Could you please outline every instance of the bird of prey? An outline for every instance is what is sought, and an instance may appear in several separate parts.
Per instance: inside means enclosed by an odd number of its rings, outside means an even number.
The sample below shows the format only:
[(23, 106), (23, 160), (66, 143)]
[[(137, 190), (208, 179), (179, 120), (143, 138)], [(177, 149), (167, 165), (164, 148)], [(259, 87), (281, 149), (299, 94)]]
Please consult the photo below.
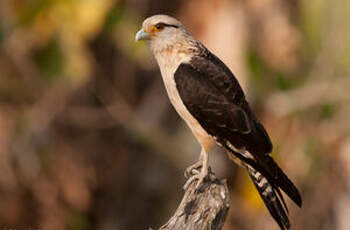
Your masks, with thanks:
[(272, 152), (272, 144), (266, 131), (249, 107), (244, 94), (236, 78), (227, 66), (217, 57), (213, 54), (200, 42), (193, 37), (177, 19), (166, 15), (154, 15), (144, 20), (142, 27), (136, 34), (136, 41), (145, 40), (148, 44), (159, 66), (160, 70), (169, 99), (180, 116), (187, 124), (202, 147), (199, 161), (187, 169), (187, 172), (198, 172), (192, 177), (199, 181), (197, 185), (208, 175), (208, 153), (215, 144), (223, 147), (228, 153), (229, 157), (241, 166), (247, 169), (248, 173), (261, 197), (270, 213), (282, 230), (290, 228), (290, 223), (287, 215), (288, 211), (280, 190), (284, 191), (300, 208), (302, 203), (301, 197), (296, 187), (275, 162), (269, 154)]

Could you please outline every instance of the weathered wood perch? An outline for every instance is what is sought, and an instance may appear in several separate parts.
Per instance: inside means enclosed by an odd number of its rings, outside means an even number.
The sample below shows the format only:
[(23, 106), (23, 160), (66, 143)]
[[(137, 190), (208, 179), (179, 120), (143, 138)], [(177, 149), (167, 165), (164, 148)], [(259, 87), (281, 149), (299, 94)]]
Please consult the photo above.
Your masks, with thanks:
[(213, 173), (210, 172), (207, 178), (196, 188), (197, 180), (193, 181), (187, 188), (183, 198), (175, 213), (166, 224), (162, 226), (159, 230), (220, 230), (222, 227), (225, 221), (229, 207), (229, 191), (227, 187), (226, 180), (218, 180)]

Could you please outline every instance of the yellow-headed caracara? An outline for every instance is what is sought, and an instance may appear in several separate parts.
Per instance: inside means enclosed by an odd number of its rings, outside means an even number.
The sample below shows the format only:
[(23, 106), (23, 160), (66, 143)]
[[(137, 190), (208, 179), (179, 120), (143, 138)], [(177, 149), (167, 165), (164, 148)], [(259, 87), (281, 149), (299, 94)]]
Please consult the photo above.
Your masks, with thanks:
[[(282, 229), (289, 229), (290, 225), (287, 213), (287, 208), (280, 191), (284, 191), (299, 207), (302, 203), (301, 197), (297, 189), (274, 161), (269, 154), (272, 150), (272, 145), (269, 137), (263, 126), (254, 115), (247, 102), (243, 92), (236, 78), (225, 64), (198, 41), (190, 35), (179, 21), (172, 17), (165, 15), (156, 15), (148, 18), (143, 22), (142, 29), (136, 33), (136, 40), (146, 40), (158, 63), (169, 99), (178, 113), (188, 125), (202, 147), (199, 161), (187, 170), (198, 172), (193, 178), (198, 179), (198, 184), (208, 175), (208, 152), (216, 144), (225, 148), (231, 158), (242, 166), (246, 168), (254, 184), (270, 213)], [(192, 170), (200, 168), (200, 171)]]

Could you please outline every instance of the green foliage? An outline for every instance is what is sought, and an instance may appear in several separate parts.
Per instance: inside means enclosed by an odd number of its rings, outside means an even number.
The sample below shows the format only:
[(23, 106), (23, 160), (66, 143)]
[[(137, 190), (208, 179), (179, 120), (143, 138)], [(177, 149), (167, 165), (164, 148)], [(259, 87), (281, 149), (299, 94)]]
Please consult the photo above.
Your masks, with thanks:
[(302, 23), (301, 27), (304, 31), (305, 45), (304, 50), (309, 52), (304, 52), (305, 54), (307, 53), (308, 55), (317, 53), (317, 52), (321, 47), (322, 43), (322, 39), (327, 31), (324, 31), (325, 25), (327, 22), (328, 15), (327, 13), (327, 9), (329, 10), (328, 6), (330, 2), (326, 0), (311, 0), (309, 1), (305, 1), (304, 6), (300, 9), (302, 9)]
[(278, 75), (280, 76), (277, 76), (277, 83), (278, 89), (280, 89), (282, 91), (286, 91), (292, 88), (292, 83), (291, 79), (286, 77), (282, 75)]
[(264, 67), (257, 53), (256, 53), (252, 48), (248, 54), (248, 64), (251, 71), (253, 77), (258, 79), (261, 74), (263, 73)]
[(37, 51), (35, 55), (35, 59), (40, 71), (41, 71), (42, 75), (49, 81), (53, 80), (61, 74), (62, 74), (64, 66), (64, 57), (61, 48), (57, 39), (58, 38), (53, 38), (47, 45), (41, 49)]
[(32, 23), (40, 12), (41, 12), (51, 5), (55, 0), (38, 0), (34, 1), (30, 1), (26, 4), (24, 4), (23, 9), (21, 13), (20, 22), (21, 25), (28, 25)]
[(309, 179), (316, 179), (314, 178), (322, 174), (322, 170), (321, 170), (323, 162), (322, 156), (322, 152), (320, 148), (320, 143), (319, 145), (318, 141), (313, 138), (310, 137), (306, 142), (305, 148), (304, 152), (306, 157), (308, 158), (311, 165), (309, 171), (310, 174)]
[(87, 230), (91, 229), (91, 226), (86, 215), (83, 214), (75, 211), (71, 211), (69, 215), (68, 222), (67, 222), (69, 230)]
[(271, 70), (264, 62), (259, 56), (255, 50), (251, 49), (248, 55), (248, 66), (251, 72), (251, 78), (256, 90), (259, 91), (259, 90), (265, 93), (270, 93), (277, 89), (282, 91), (286, 91), (292, 89), (296, 82), (292, 80), (292, 76), (287, 76), (284, 74)]
[(1, 49), (1, 45), (5, 38), (5, 35), (1, 27), (0, 28), (0, 47)]
[(119, 23), (122, 19), (124, 15), (124, 8), (120, 7), (121, 6), (115, 5), (110, 11), (107, 17), (106, 16), (106, 21), (104, 27), (104, 31), (105, 31), (109, 32), (113, 30), (114, 26)]
[(336, 112), (336, 106), (337, 105), (328, 103), (326, 104), (321, 105), (320, 110), (320, 118), (323, 120), (329, 119), (333, 117)]
[(247, 56), (248, 58), (248, 62), (247, 60), (248, 66), (251, 72), (251, 76), (252, 82), (256, 87), (257, 89), (261, 89), (268, 88), (268, 83), (265, 78), (267, 70), (265, 65), (263, 63), (258, 54), (254, 49), (250, 49)]

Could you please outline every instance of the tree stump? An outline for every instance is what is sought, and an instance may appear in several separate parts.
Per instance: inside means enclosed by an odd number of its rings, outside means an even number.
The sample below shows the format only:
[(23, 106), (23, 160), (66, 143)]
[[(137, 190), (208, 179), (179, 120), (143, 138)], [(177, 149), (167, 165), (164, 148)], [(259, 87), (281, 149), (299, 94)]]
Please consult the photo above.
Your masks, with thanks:
[(186, 189), (184, 196), (175, 213), (166, 224), (162, 226), (159, 230), (220, 230), (224, 224), (229, 208), (229, 191), (227, 187), (226, 180), (218, 180), (213, 173), (210, 173), (196, 189), (197, 180), (194, 180)]

